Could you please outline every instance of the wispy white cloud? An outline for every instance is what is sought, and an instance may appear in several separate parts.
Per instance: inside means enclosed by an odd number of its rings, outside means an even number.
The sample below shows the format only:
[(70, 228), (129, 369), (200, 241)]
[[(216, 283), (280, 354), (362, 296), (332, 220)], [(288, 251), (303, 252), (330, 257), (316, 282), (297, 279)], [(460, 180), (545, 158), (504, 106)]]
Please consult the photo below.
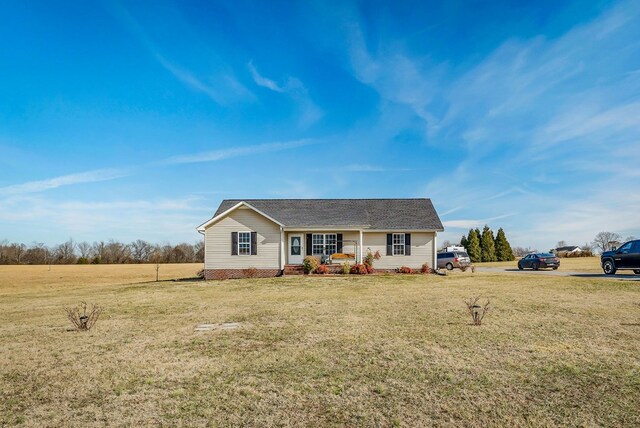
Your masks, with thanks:
[(376, 165), (366, 164), (348, 164), (334, 167), (314, 168), (310, 169), (310, 171), (315, 172), (340, 172), (373, 173), (396, 172), (415, 171), (415, 169), (407, 168), (394, 168)]
[(298, 140), (285, 142), (268, 143), (256, 145), (229, 148), (203, 152), (195, 154), (178, 156), (172, 157), (160, 162), (160, 164), (178, 164), (216, 161), (243, 156), (262, 154), (294, 149), (318, 143), (317, 141), (309, 139)]
[(278, 93), (286, 94), (297, 104), (299, 119), (298, 123), (301, 128), (307, 128), (319, 120), (324, 116), (324, 111), (313, 102), (306, 87), (299, 79), (290, 76), (286, 78), (285, 84), (279, 84), (274, 80), (265, 77), (259, 73), (252, 61), (249, 61), (248, 67), (254, 81), (259, 86), (264, 87)]
[(188, 86), (192, 89), (203, 93), (214, 101), (219, 104), (226, 104), (226, 100), (218, 90), (211, 85), (205, 83), (191, 73), (191, 72), (173, 64), (167, 60), (160, 54), (154, 54), (160, 64), (180, 81)]
[(169, 72), (178, 80), (191, 89), (202, 93), (218, 104), (223, 105), (241, 101), (255, 101), (256, 97), (249, 89), (240, 82), (229, 65), (225, 63), (218, 63), (216, 67), (208, 70), (204, 73), (207, 77), (197, 76), (195, 72), (183, 67), (168, 59), (166, 54), (156, 44), (140, 24), (124, 6), (117, 2), (109, 3), (108, 9), (163, 68)]
[(468, 229), (482, 226), (486, 224), (490, 224), (495, 221), (510, 217), (514, 215), (514, 213), (510, 213), (501, 215), (483, 219), (466, 219), (452, 220), (444, 221), (443, 225), (448, 228), (463, 229)]
[(40, 192), (65, 186), (75, 185), (83, 183), (88, 183), (112, 180), (130, 175), (130, 173), (121, 169), (100, 169), (79, 173), (66, 175), (42, 180), (32, 181), (0, 188), (0, 196), (15, 195), (19, 195)]
[(93, 241), (113, 238), (126, 241), (130, 239), (141, 238), (156, 242), (170, 241), (179, 242), (191, 236), (193, 240), (198, 239), (193, 227), (210, 214), (212, 207), (204, 206), (202, 198), (191, 196), (174, 199), (163, 198), (144, 200), (115, 200), (103, 201), (55, 200), (48, 198), (23, 195), (15, 195), (4, 199), (0, 205), (0, 222), (7, 225), (15, 224), (20, 231), (10, 238), (25, 242), (32, 240), (55, 242), (66, 239), (70, 236), (79, 241), (84, 240)]
[(278, 85), (275, 81), (267, 78), (259, 74), (252, 61), (248, 62), (248, 67), (254, 81), (258, 86), (264, 87), (276, 92), (284, 92), (284, 89)]

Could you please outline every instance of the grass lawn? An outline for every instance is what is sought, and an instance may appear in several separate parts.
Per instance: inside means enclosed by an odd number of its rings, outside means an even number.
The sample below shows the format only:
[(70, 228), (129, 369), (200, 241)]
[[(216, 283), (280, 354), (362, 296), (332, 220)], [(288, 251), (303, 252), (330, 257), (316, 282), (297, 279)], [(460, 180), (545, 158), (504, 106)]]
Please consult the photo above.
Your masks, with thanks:
[[(135, 426), (139, 425), (188, 426), (623, 426), (640, 426), (640, 284), (634, 281), (521, 274), (455, 272), (445, 277), (416, 275), (305, 277), (198, 282), (139, 282), (155, 278), (154, 266), (111, 266), (35, 267), (0, 267), (0, 426)], [(105, 311), (93, 331), (71, 332), (62, 307), (84, 300), (101, 304)], [(481, 327), (472, 327), (463, 300), (478, 294), (491, 299), (494, 308)], [(198, 323), (241, 322), (238, 330), (193, 331)], [(168, 277), (193, 276), (198, 265), (160, 267)]]

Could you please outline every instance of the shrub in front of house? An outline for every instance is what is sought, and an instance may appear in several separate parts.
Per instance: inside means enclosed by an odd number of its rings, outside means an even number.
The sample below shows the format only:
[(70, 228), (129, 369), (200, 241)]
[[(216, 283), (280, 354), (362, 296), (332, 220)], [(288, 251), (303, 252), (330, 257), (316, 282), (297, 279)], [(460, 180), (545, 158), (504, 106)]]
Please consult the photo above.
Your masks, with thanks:
[(381, 257), (379, 250), (374, 253), (376, 254), (373, 253), (369, 250), (367, 254), (364, 258), (363, 263), (365, 265), (368, 274), (372, 274), (374, 272), (373, 265), (375, 260), (379, 260)]
[(304, 273), (307, 274), (314, 273), (318, 267), (319, 266), (319, 262), (318, 261), (315, 257), (311, 256), (306, 256), (303, 261), (303, 265)]
[(430, 274), (431, 272), (431, 268), (428, 262), (424, 262), (421, 268), (421, 273), (426, 274)]
[(349, 274), (350, 272), (351, 267), (349, 263), (347, 262), (346, 262), (342, 264), (342, 274)]
[(320, 265), (316, 268), (315, 273), (318, 274), (322, 274), (322, 275), (331, 273), (327, 265)]
[(201, 279), (205, 279), (205, 273), (204, 269), (199, 270), (196, 274), (197, 278)]
[(409, 274), (413, 273), (413, 270), (411, 268), (406, 266), (403, 266), (397, 269), (397, 273), (405, 274)]
[(360, 264), (355, 264), (351, 267), (350, 272), (351, 274), (366, 275), (368, 272), (367, 267), (363, 264), (358, 263)]

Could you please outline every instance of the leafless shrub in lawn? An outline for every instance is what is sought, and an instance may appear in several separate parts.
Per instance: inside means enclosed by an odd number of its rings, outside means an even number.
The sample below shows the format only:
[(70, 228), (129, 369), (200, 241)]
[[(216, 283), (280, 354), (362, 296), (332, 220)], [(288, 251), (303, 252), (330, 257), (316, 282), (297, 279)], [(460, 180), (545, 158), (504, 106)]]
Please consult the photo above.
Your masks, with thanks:
[(81, 302), (79, 306), (75, 307), (65, 307), (64, 309), (68, 318), (77, 330), (86, 331), (90, 330), (97, 321), (103, 309), (93, 303), (90, 308), (86, 302)]
[(205, 279), (205, 272), (203, 268), (196, 273), (196, 277), (200, 279)]
[(473, 324), (478, 326), (482, 325), (482, 321), (485, 316), (490, 310), (490, 302), (488, 298), (484, 305), (480, 305), (480, 296), (473, 298), (471, 298), (464, 301), (472, 318)]
[(243, 269), (243, 275), (247, 278), (253, 278), (257, 277), (258, 272), (257, 268), (253, 267), (248, 267), (250, 268)]
[(471, 268), (471, 272), (474, 273), (475, 273), (475, 269), (476, 269), (475, 265), (471, 265), (470, 268)]

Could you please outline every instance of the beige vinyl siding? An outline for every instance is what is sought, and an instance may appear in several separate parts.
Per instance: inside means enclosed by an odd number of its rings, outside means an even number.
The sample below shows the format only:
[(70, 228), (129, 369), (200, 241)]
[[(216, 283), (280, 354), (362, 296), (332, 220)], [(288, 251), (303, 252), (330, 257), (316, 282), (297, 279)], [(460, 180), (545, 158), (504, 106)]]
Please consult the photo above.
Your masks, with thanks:
[(387, 233), (377, 232), (364, 232), (364, 236), (363, 240), (364, 246), (364, 252), (366, 255), (368, 248), (374, 253), (379, 250), (381, 257), (379, 260), (374, 261), (374, 268), (385, 269), (394, 269), (403, 266), (407, 266), (413, 269), (420, 268), (424, 262), (428, 262), (430, 266), (433, 264), (433, 241), (435, 234), (432, 232), (407, 232), (411, 234), (411, 256), (400, 255), (394, 256), (387, 256), (386, 251)]
[[(251, 267), (262, 269), (279, 269), (280, 229), (278, 225), (249, 208), (238, 208), (220, 220), (208, 227), (205, 231), (205, 269), (241, 269)], [(257, 255), (231, 255), (231, 232), (252, 231), (257, 232)]]

